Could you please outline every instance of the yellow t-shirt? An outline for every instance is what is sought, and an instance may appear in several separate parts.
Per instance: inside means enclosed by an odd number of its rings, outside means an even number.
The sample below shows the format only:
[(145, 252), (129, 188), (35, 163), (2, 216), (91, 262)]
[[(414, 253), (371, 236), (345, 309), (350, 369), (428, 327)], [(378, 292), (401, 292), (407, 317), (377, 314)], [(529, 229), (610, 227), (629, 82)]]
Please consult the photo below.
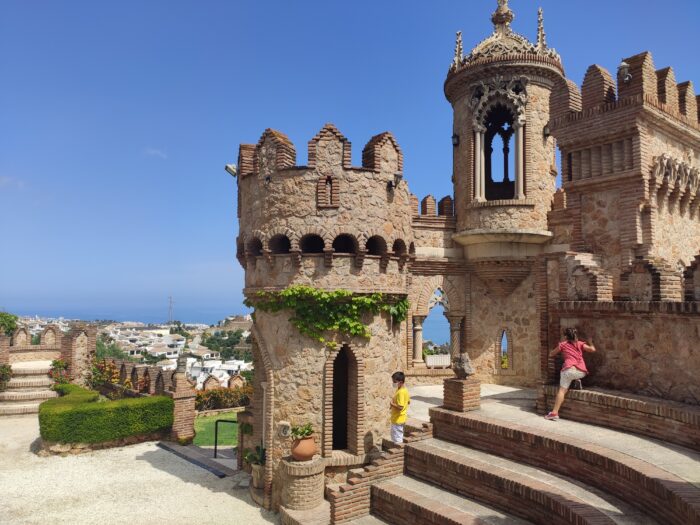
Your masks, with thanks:
[(391, 409), (391, 424), (402, 424), (406, 423), (408, 406), (410, 401), (410, 397), (407, 389), (405, 386), (398, 389), (397, 390), (393, 397), (393, 402), (403, 408), (399, 409), (392, 406)]

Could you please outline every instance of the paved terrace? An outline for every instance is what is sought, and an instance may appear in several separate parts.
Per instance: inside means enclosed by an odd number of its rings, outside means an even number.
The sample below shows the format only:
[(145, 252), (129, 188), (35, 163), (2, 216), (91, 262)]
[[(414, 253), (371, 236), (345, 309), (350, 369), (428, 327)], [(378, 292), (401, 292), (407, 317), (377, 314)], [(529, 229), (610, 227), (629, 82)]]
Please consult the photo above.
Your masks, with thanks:
[[(557, 421), (548, 421), (534, 411), (537, 394), (535, 390), (484, 384), (481, 387), (481, 410), (474, 412), (486, 417), (529, 427), (532, 431), (543, 430), (587, 441), (628, 455), (652, 464), (677, 476), (700, 488), (700, 454), (679, 446), (661, 442), (654, 439), (592, 425), (561, 419)], [(442, 404), (442, 386), (425, 386), (409, 388), (412, 400), (409, 410), (409, 417), (429, 421), (428, 409)]]
[(238, 485), (236, 477), (219, 478), (210, 472), (158, 447), (152, 442), (64, 457), (39, 457), (30, 450), (39, 436), (37, 415), (0, 418), (0, 522), (4, 524), (65, 524), (96, 525), (171, 524), (175, 525), (236, 523), (255, 525), (277, 523), (277, 515), (262, 510), (251, 502), (247, 488)]

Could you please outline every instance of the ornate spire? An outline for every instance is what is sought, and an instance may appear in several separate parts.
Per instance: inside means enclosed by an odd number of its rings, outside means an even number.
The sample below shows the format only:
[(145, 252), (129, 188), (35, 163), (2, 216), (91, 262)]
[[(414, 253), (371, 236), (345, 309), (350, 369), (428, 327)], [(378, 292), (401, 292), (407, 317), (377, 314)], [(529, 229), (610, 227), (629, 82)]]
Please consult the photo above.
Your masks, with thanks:
[(491, 19), (497, 32), (502, 33), (506, 33), (511, 31), (510, 26), (514, 18), (514, 14), (510, 9), (508, 5), (508, 0), (497, 0), (498, 6), (496, 10), (492, 15)]
[(458, 31), (456, 34), (455, 52), (451, 69), (455, 70), (459, 68), (461, 64), (463, 57), (463, 53), (462, 32)]
[(540, 7), (538, 10), (538, 20), (537, 43), (537, 50), (543, 50), (547, 48), (546, 39), (546, 34), (544, 30), (543, 9)]

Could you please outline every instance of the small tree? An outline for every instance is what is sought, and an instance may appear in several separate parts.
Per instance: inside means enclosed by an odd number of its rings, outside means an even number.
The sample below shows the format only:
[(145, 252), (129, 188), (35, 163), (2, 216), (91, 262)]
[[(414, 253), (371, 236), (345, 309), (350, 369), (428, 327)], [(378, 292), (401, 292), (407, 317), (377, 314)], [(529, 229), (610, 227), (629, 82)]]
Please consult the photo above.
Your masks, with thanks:
[(0, 312), (0, 328), (7, 336), (11, 336), (17, 328), (17, 322), (18, 318), (16, 315), (5, 312)]

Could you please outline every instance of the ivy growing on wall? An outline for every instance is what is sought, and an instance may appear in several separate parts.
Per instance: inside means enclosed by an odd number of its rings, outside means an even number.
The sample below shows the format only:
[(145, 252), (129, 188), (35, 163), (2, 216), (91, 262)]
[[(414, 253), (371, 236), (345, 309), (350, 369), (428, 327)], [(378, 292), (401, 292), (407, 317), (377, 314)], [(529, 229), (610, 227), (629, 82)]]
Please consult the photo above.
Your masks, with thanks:
[(407, 299), (393, 300), (381, 293), (365, 294), (358, 294), (345, 290), (327, 291), (301, 285), (295, 285), (278, 292), (259, 291), (253, 300), (246, 299), (245, 304), (250, 307), (273, 313), (288, 309), (293, 313), (290, 322), (301, 333), (332, 348), (336, 344), (328, 339), (328, 334), (341, 334), (349, 336), (357, 336), (369, 339), (371, 334), (368, 326), (361, 321), (364, 313), (376, 314), (382, 312), (390, 313), (393, 321), (399, 323), (406, 319), (409, 304)]

